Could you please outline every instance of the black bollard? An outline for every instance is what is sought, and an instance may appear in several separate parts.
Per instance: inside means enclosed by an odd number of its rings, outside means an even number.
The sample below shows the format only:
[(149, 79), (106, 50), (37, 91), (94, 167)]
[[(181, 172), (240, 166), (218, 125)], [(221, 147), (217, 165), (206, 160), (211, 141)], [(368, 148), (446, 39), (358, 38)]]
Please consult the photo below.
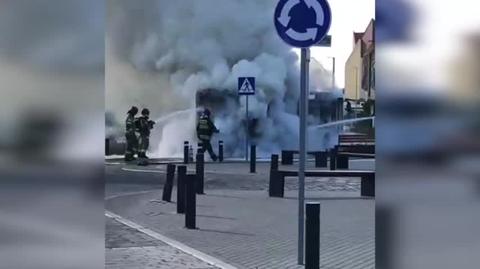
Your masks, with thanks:
[(326, 152), (317, 152), (315, 155), (315, 167), (327, 167), (328, 159), (328, 153)]
[(374, 197), (375, 197), (375, 175), (373, 172), (372, 174), (364, 176), (361, 177), (361, 196)]
[(285, 187), (285, 176), (281, 173), (279, 172), (278, 174), (276, 186), (277, 188), (276, 194), (277, 193), (276, 197), (282, 198), (284, 197)]
[(275, 154), (272, 154), (271, 157), (270, 180), (269, 178), (269, 195), (270, 197), (274, 197), (276, 196), (278, 187), (277, 188), (278, 182), (278, 165), (279, 167), (278, 158), (279, 156)]
[(106, 156), (110, 155), (110, 139), (106, 138), (105, 141), (105, 154)]
[(197, 175), (188, 175), (184, 178), (186, 179), (185, 186), (186, 184), (186, 188), (185, 195), (186, 193), (185, 202), (185, 225), (187, 229), (195, 229), (196, 227), (196, 196), (195, 183), (197, 180)]
[(330, 170), (336, 170), (337, 166), (336, 162), (337, 158), (337, 153), (336, 146), (334, 149), (330, 150)]
[(168, 164), (167, 167), (167, 172), (166, 181), (163, 189), (162, 200), (164, 201), (171, 202), (171, 198), (175, 173), (176, 166), (173, 164)]
[(294, 155), (294, 151), (282, 150), (282, 154), (281, 163), (283, 165), (293, 165)]
[(177, 177), (177, 213), (182, 215), (185, 211), (185, 180), (187, 171), (187, 167), (185, 166), (178, 166)]
[(306, 203), (306, 215), (305, 222), (306, 220), (305, 245), (305, 269), (320, 269), (320, 203)]
[(189, 147), (189, 143), (188, 141), (184, 141), (184, 163), (187, 164), (188, 164)]
[(203, 144), (202, 142), (198, 142), (197, 147), (197, 154), (202, 154), (204, 153)]
[(337, 163), (336, 165), (338, 169), (349, 169), (349, 157), (346, 155), (337, 154)]
[(194, 162), (193, 155), (193, 148), (191, 144), (189, 147), (189, 163), (193, 163)]
[(283, 165), (287, 164), (285, 163), (287, 159), (286, 154), (287, 154), (286, 151), (282, 150), (281, 153), (281, 164)]
[(224, 145), (222, 140), (220, 140), (219, 143), (219, 162), (223, 162), (224, 158)]
[(395, 226), (398, 220), (394, 219), (396, 218), (395, 209), (391, 207), (377, 206), (375, 210), (376, 215), (375, 219), (376, 225), (375, 224), (376, 246), (376, 268), (388, 268), (392, 269), (397, 268), (398, 260), (395, 260), (396, 255), (394, 249), (397, 243), (395, 235), (399, 234), (398, 233), (398, 227)]
[(196, 192), (198, 194), (204, 194), (204, 155), (202, 151), (196, 155), (196, 173), (197, 177)]
[(251, 145), (250, 156), (250, 173), (256, 173), (256, 145)]

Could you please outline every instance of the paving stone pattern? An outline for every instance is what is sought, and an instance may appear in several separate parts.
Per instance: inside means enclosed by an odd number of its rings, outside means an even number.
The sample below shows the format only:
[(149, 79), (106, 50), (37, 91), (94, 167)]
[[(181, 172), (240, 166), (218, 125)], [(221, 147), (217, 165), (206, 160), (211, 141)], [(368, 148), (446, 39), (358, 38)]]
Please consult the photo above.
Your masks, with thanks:
[(208, 264), (194, 257), (149, 236), (109, 218), (106, 218), (106, 259), (105, 268), (110, 269), (148, 269), (152, 268), (171, 269), (219, 269), (219, 268)]
[[(160, 191), (147, 194), (136, 195), (107, 201), (107, 208), (114, 212), (160, 233), (240, 268), (304, 268), (296, 265), (297, 241), (297, 203), (294, 193), (288, 191), (285, 199), (267, 197), (264, 191), (207, 191), (207, 195), (198, 196), (197, 219), (197, 230), (188, 230), (184, 228), (184, 216), (175, 213), (176, 204), (159, 202)], [(311, 201), (320, 201), (322, 206), (321, 221), (321, 262), (324, 268), (338, 269), (343, 268), (374, 268), (374, 200), (345, 196), (329, 197), (326, 192), (321, 199), (310, 198)], [(307, 193), (307, 197), (312, 197), (312, 193)]]
[[(197, 195), (197, 230), (188, 230), (184, 228), (184, 215), (176, 214), (175, 191), (172, 196), (173, 203), (160, 202), (164, 177), (165, 165), (154, 165), (140, 168), (136, 166), (120, 166), (131, 169), (151, 169), (156, 173), (139, 173), (124, 171), (119, 167), (109, 166), (108, 177), (122, 177), (134, 184), (137, 175), (146, 181), (151, 180), (159, 185), (148, 186), (151, 191), (116, 197), (106, 200), (106, 209), (141, 225), (239, 268), (266, 269), (305, 268), (297, 265), (297, 235), (298, 203), (297, 199), (298, 179), (286, 178), (285, 198), (268, 198), (268, 187), (269, 163), (258, 163), (256, 175), (248, 173), (248, 164), (207, 164), (205, 178), (205, 195)], [(317, 201), (321, 203), (321, 267), (331, 269), (375, 268), (375, 199), (359, 197), (360, 179), (354, 178), (306, 178), (306, 196), (309, 201)], [(352, 169), (374, 169), (374, 161), (356, 161), (350, 163)], [(119, 188), (107, 183), (106, 189), (109, 194), (115, 195), (117, 189), (123, 194), (129, 189), (123, 185)], [(189, 164), (189, 171), (194, 172), (194, 166)], [(107, 177), (107, 182), (116, 181)], [(141, 188), (133, 187), (136, 192)], [(292, 170), (296, 166), (287, 166)]]

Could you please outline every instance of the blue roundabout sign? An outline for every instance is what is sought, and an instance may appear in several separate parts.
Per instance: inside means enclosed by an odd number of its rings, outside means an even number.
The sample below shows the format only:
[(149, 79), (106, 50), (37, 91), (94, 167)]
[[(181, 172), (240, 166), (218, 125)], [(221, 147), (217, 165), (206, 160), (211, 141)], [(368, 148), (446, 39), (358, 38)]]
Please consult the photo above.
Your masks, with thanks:
[(312, 46), (320, 42), (327, 34), (329, 30), (331, 22), (331, 10), (327, 0), (280, 0), (275, 10), (274, 20), (276, 29), (278, 34), (284, 42), (294, 47), (305, 48)]

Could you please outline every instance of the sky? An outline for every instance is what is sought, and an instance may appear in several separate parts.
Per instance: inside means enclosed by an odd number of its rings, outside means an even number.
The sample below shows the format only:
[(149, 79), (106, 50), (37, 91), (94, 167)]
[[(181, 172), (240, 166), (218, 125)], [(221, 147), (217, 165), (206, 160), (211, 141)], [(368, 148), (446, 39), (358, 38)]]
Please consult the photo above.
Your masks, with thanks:
[(345, 63), (353, 49), (353, 32), (363, 32), (369, 24), (370, 20), (375, 18), (375, 0), (328, 0), (332, 11), (332, 21), (329, 35), (332, 35), (332, 48), (311, 48), (311, 56), (321, 63), (328, 71), (332, 71), (332, 65), (333, 61), (331, 57), (335, 57), (336, 65), (336, 71), (335, 78), (337, 87), (344, 88), (345, 73), (344, 75)]

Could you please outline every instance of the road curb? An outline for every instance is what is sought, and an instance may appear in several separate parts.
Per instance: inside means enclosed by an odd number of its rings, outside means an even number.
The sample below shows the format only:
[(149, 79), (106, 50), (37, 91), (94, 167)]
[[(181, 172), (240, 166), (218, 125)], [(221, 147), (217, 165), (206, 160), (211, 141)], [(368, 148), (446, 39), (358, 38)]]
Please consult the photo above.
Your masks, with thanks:
[(143, 233), (151, 237), (161, 241), (171, 246), (195, 257), (205, 262), (218, 267), (222, 269), (240, 269), (216, 258), (192, 248), (184, 244), (173, 239), (169, 238), (154, 231), (150, 229), (144, 227), (134, 222), (115, 214), (115, 213), (106, 210), (104, 215), (115, 220), (127, 226)]

